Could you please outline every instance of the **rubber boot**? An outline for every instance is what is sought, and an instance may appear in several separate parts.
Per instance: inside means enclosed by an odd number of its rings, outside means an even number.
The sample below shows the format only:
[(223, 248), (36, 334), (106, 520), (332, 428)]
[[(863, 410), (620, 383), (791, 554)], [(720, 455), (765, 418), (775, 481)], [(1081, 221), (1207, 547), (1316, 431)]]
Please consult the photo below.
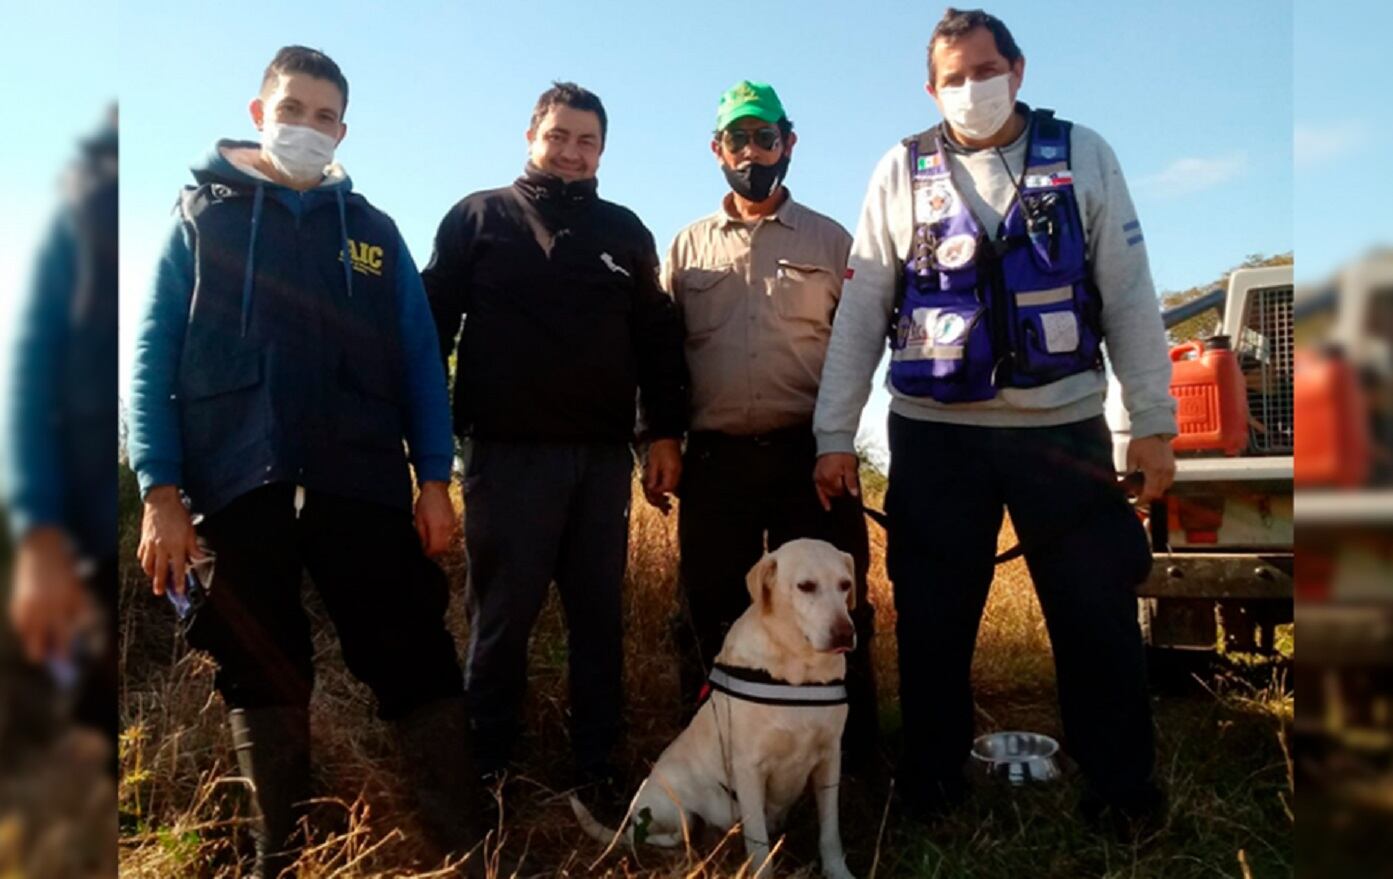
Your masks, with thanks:
[(254, 876), (258, 879), (276, 879), (296, 862), (301, 844), (298, 831), (299, 820), (309, 796), (309, 721), (307, 709), (298, 707), (274, 707), (254, 709), (235, 709), (229, 712), (229, 720), (239, 771), (251, 784), (254, 818), (252, 830), (256, 851)]
[(469, 725), (463, 696), (428, 702), (393, 723), (397, 741), (417, 804), (420, 824), (437, 858), (469, 856), (460, 875), (484, 877), (483, 833), (481, 828), (480, 807), (487, 795), (473, 764)]

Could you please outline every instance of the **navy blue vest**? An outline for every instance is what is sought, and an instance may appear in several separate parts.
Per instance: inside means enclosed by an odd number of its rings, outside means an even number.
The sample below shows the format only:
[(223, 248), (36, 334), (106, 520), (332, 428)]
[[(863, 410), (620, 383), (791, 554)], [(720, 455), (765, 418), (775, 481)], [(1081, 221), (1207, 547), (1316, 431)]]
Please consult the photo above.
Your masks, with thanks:
[(184, 190), (180, 208), (193, 233), (195, 276), (177, 388), (182, 434), (184, 487), (196, 512), (211, 514), (248, 490), (273, 482), (289, 482), (330, 493), (410, 510), (413, 489), (403, 443), (406, 422), (403, 361), (395, 283), (399, 236), (393, 222), (359, 195), (320, 189), (299, 195), (308, 205), (298, 216), (259, 186), (207, 182)]
[(914, 237), (911, 254), (904, 267), (903, 290), (892, 333), (890, 379), (898, 392), (948, 403), (988, 400), (1002, 387), (1028, 388), (1040, 386), (1079, 372), (1101, 368), (1101, 301), (1087, 262), (1083, 223), (1073, 188), (1070, 155), (1070, 124), (1042, 110), (1030, 112), (1026, 162), (1018, 193), (997, 230), (984, 230), (953, 183), (938, 126), (906, 140), (910, 165)]

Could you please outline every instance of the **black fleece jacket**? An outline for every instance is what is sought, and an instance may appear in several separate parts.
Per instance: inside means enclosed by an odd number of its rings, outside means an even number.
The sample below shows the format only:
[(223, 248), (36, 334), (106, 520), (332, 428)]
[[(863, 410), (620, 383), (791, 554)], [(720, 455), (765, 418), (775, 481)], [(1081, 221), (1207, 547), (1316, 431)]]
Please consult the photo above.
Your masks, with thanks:
[(595, 179), (567, 183), (530, 165), (512, 186), (470, 194), (450, 209), (439, 226), (432, 256), (422, 275), (439, 335), (442, 358), (457, 353), (453, 418), (457, 435), (509, 441), (630, 441), (635, 438), (636, 398), (642, 405), (645, 438), (680, 437), (686, 428), (688, 385), (680, 314), (658, 281), (658, 259), (652, 235), (632, 211), (598, 197)]

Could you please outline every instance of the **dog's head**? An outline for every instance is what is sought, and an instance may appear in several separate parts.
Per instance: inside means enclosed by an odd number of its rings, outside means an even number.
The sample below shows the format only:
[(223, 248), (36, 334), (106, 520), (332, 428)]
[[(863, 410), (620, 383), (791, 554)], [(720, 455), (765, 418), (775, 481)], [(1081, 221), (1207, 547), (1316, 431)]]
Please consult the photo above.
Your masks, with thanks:
[(849, 652), (856, 647), (856, 636), (849, 612), (855, 602), (855, 574), (852, 556), (821, 540), (800, 539), (785, 544), (762, 558), (749, 572), (747, 580), (752, 600), (760, 613), (772, 618), (770, 623), (792, 627), (800, 632), (814, 650), (821, 652)]

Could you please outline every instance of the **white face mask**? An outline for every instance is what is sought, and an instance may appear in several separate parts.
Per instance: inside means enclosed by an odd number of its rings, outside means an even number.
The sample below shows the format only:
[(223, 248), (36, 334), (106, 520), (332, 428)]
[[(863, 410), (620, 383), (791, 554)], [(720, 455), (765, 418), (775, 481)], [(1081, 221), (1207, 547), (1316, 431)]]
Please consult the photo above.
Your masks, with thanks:
[(310, 181), (320, 179), (324, 174), (325, 167), (332, 162), (336, 146), (335, 139), (315, 129), (306, 126), (278, 124), (269, 120), (263, 123), (261, 144), (263, 151), (274, 166), (283, 174), (295, 181)]
[(996, 77), (981, 81), (969, 80), (963, 86), (939, 88), (938, 95), (941, 109), (945, 117), (955, 130), (974, 140), (983, 140), (997, 133), (1006, 123), (1012, 114), (1014, 107), (1010, 92), (1010, 74), (1003, 74)]

